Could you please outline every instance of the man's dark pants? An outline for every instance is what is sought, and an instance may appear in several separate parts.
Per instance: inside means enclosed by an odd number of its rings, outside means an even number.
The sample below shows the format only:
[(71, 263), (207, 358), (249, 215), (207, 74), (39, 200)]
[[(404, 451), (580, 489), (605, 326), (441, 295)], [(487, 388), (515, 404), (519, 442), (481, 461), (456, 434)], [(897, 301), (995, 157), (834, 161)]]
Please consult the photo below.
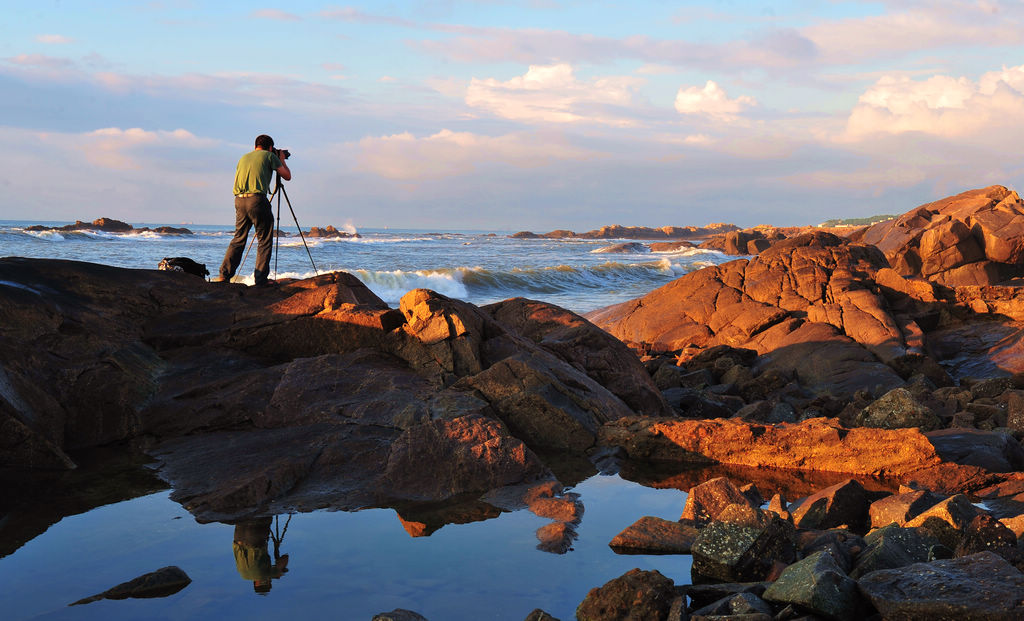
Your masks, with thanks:
[(273, 244), (274, 219), (271, 205), (265, 194), (259, 194), (254, 196), (244, 197), (235, 197), (236, 220), (234, 236), (229, 245), (219, 271), (221, 277), (228, 279), (234, 276), (242, 257), (250, 228), (254, 226), (257, 243), (257, 254), (254, 275), (255, 285), (265, 284), (268, 277)]

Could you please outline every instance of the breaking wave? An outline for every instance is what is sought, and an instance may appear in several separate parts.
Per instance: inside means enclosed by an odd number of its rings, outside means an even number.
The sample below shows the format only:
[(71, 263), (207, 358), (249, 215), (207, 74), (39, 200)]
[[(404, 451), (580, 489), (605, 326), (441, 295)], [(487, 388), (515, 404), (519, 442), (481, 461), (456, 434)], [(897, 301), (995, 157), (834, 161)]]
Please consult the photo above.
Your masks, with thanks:
[(381, 271), (357, 270), (351, 272), (386, 302), (393, 305), (409, 290), (417, 288), (431, 289), (449, 297), (461, 299), (502, 299), (510, 297), (548, 297), (561, 294), (579, 295), (582, 290), (634, 289), (638, 287), (656, 287), (689, 272), (714, 263), (701, 261), (675, 262), (666, 257), (658, 261), (637, 263), (607, 262), (598, 265), (578, 266), (563, 265), (538, 268), (515, 268), (508, 270), (496, 270), (479, 267), (461, 267), (449, 269), (407, 271), (403, 270)]

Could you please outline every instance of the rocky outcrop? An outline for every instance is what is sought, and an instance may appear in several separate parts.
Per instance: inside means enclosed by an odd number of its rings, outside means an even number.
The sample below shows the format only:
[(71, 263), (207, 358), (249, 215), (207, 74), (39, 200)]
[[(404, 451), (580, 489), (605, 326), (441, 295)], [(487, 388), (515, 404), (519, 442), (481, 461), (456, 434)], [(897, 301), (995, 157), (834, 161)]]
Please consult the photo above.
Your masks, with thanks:
[(262, 289), (210, 283), (172, 272), (121, 269), (67, 261), (0, 259), (0, 425), (5, 427), (3, 465), (22, 467), (73, 467), (67, 451), (129, 440), (142, 441), (160, 461), (160, 475), (175, 487), (174, 496), (203, 520), (324, 507), (344, 508), (412, 501), (434, 501), (552, 476), (535, 451), (583, 453), (592, 447), (601, 424), (640, 411), (663, 414), (668, 408), (637, 359), (607, 334), (576, 315), (539, 302), (513, 300), (484, 310), (425, 290), (412, 291), (392, 310), (351, 275), (336, 273)]
[(308, 231), (304, 233), (305, 237), (314, 238), (338, 239), (351, 238), (359, 238), (362, 236), (356, 232), (341, 231), (332, 225), (328, 225), (323, 228), (314, 226)]
[(78, 221), (72, 224), (55, 227), (39, 225), (33, 225), (25, 228), (26, 231), (55, 231), (60, 232), (93, 231), (124, 234), (153, 232), (153, 233), (173, 235), (193, 235), (192, 231), (183, 227), (162, 226), (153, 228), (148, 227), (136, 228), (129, 224), (115, 219), (103, 217), (90, 222)]
[[(781, 241), (752, 260), (743, 259), (689, 273), (641, 298), (589, 313), (587, 317), (620, 339), (646, 351), (675, 351), (690, 347), (703, 348), (721, 344), (750, 348), (769, 356), (775, 366), (795, 373), (809, 386), (826, 384), (851, 393), (858, 388), (895, 387), (903, 383), (890, 368), (878, 364), (920, 350), (922, 344), (913, 304), (900, 308), (891, 302), (875, 277), (888, 268), (884, 257), (874, 247), (852, 244), (824, 232)], [(891, 298), (904, 301), (911, 296), (903, 292), (894, 292)]]
[(570, 230), (557, 230), (542, 234), (537, 234), (527, 231), (516, 232), (510, 237), (522, 239), (545, 238), (553, 239), (568, 238), (595, 239), (648, 239), (652, 240), (667, 239), (698, 239), (738, 229), (735, 225), (724, 223), (712, 223), (703, 227), (687, 226), (668, 226), (659, 228), (639, 227), (630, 227), (618, 225), (603, 226), (599, 229), (581, 233), (577, 233)]
[(77, 601), (69, 605), (81, 605), (105, 599), (151, 598), (166, 597), (182, 590), (191, 583), (191, 579), (183, 570), (176, 566), (167, 566), (118, 585), (101, 593)]
[(903, 276), (920, 276), (947, 286), (989, 285), (1024, 275), (1024, 203), (1016, 193), (1002, 186), (992, 186), (969, 191), (920, 206), (892, 220), (875, 224), (851, 235), (851, 239), (876, 246), (884, 253), (895, 270)]

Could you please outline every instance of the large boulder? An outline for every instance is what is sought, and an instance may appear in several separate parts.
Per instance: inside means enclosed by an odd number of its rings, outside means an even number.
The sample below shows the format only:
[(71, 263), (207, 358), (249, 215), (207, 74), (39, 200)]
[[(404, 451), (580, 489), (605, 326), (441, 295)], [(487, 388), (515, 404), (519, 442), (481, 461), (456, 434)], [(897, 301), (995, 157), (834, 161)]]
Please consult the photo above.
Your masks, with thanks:
[(580, 621), (624, 621), (636, 619), (647, 619), (653, 621), (665, 620), (676, 596), (673, 582), (656, 571), (643, 571), (636, 568), (600, 587), (592, 589), (577, 608), (575, 617)]
[(827, 619), (843, 621), (861, 618), (860, 610), (860, 599), (856, 582), (850, 579), (827, 551), (819, 551), (787, 567), (773, 584), (764, 592), (764, 599), (783, 604), (792, 604)]
[(732, 505), (723, 514), (720, 521), (712, 522), (700, 530), (691, 548), (693, 559), (692, 571), (703, 577), (732, 582), (764, 581), (778, 564), (785, 565), (793, 562), (796, 557), (794, 526), (773, 513), (739, 505)]
[(917, 207), (897, 218), (869, 226), (851, 236), (853, 240), (877, 246), (886, 256), (893, 268), (904, 276), (921, 276), (946, 286), (988, 285), (1023, 275), (1024, 243), (1024, 204), (1016, 193), (1002, 186), (991, 186), (986, 188), (972, 190)]
[[(814, 373), (824, 364), (853, 377), (866, 372), (874, 376), (874, 383), (891, 388), (903, 382), (891, 369), (879, 363), (908, 353), (907, 336), (916, 333), (916, 324), (894, 316), (872, 275), (888, 266), (883, 255), (874, 247), (848, 243), (834, 235), (818, 232), (780, 241), (751, 260), (743, 259), (692, 272), (636, 300), (594, 311), (586, 317), (621, 340), (654, 351), (674, 351), (688, 346), (709, 347), (722, 344), (752, 348), (763, 355), (794, 347), (788, 365), (808, 377), (801, 379), (810, 384), (825, 384), (826, 378)], [(810, 364), (799, 363), (812, 352), (817, 360)], [(861, 384), (846, 387), (849, 392), (865, 387)], [(845, 387), (832, 379), (833, 390)]]
[(955, 559), (913, 564), (902, 568), (882, 570), (869, 573), (858, 580), (858, 587), (885, 619), (1012, 619), (1024, 617), (1024, 574), (993, 552), (982, 552)]

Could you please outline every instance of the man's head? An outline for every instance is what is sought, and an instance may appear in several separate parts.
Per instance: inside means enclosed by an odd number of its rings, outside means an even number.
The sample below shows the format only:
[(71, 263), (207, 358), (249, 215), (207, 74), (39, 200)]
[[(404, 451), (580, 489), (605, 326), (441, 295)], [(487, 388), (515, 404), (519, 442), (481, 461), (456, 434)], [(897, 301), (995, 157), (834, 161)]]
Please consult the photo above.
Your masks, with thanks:
[(255, 142), (255, 148), (270, 151), (274, 148), (274, 140), (270, 136), (263, 134), (256, 137)]

